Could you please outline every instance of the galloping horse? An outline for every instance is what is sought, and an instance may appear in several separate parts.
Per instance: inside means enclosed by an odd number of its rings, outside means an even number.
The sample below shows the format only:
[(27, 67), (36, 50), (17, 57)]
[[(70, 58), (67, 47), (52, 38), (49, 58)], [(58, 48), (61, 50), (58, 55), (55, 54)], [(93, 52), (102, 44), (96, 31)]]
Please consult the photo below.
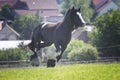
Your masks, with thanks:
[(85, 26), (85, 22), (81, 15), (81, 11), (80, 13), (81, 8), (77, 8), (77, 9), (74, 7), (71, 8), (67, 11), (66, 15), (63, 20), (62, 22), (56, 23), (42, 23), (34, 29), (32, 37), (31, 43), (28, 44), (29, 48), (34, 52), (34, 55), (38, 54), (35, 52), (40, 49), (51, 45), (54, 44), (55, 48), (56, 48), (56, 52), (60, 52), (60, 56), (59, 54), (56, 58), (58, 62), (61, 58), (63, 53), (71, 39), (71, 34), (73, 30), (79, 27)]

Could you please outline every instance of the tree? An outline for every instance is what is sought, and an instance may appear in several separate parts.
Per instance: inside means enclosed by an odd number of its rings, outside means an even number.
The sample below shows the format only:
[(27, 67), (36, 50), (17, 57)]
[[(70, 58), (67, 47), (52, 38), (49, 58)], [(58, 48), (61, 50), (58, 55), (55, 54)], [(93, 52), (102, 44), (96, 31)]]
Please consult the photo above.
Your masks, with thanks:
[(90, 42), (91, 43), (95, 46), (99, 48), (97, 49), (103, 54), (100, 56), (120, 56), (120, 11), (119, 10), (115, 11), (109, 12), (101, 16), (97, 17), (97, 19), (95, 21), (95, 27), (93, 31), (89, 34)]
[(63, 12), (64, 16), (67, 11), (71, 6), (80, 7), (81, 5), (82, 11), (81, 11), (83, 18), (84, 18), (86, 22), (90, 22), (90, 18), (92, 17), (93, 11), (90, 7), (89, 9), (89, 6), (90, 0), (64, 0), (61, 4), (60, 6), (62, 7), (60, 9), (62, 10), (60, 10), (62, 14)]
[(120, 0), (113, 0), (116, 4), (120, 5)]
[(64, 16), (67, 11), (67, 8), (68, 10), (70, 6), (69, 2), (70, 4), (70, 0), (66, 0), (62, 1), (62, 2), (60, 6), (60, 11)]
[(16, 17), (15, 21), (13, 23), (13, 28), (18, 32), (21, 34), (21, 38), (26, 39), (30, 39), (31, 33), (34, 28), (42, 21), (42, 17), (38, 18), (40, 17), (34, 15), (30, 15), (26, 14), (28, 15), (24, 15)]
[(12, 20), (13, 22), (14, 18), (14, 12), (11, 5), (9, 3), (5, 3), (2, 7), (1, 10), (0, 15), (4, 18), (8, 20)]

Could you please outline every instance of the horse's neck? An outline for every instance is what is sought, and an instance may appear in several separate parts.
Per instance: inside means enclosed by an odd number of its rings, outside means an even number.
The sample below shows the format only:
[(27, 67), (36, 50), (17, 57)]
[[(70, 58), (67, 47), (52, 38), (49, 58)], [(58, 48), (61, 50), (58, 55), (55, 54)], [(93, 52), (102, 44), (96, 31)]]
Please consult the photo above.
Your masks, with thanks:
[(62, 26), (66, 31), (71, 33), (74, 29), (74, 25), (71, 19), (69, 18), (65, 18), (62, 23)]

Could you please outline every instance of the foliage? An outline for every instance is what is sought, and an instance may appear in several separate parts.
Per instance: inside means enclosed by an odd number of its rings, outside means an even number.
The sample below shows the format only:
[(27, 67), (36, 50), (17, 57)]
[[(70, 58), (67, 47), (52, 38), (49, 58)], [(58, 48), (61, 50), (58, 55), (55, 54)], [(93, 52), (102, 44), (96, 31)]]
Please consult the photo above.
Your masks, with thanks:
[(29, 54), (30, 55), (29, 51), (28, 51), (24, 48), (22, 42), (19, 46), (19, 48), (15, 48), (7, 49), (0, 50), (0, 61), (13, 61), (20, 60), (24, 60), (28, 59)]
[(61, 6), (60, 10), (64, 15), (66, 13), (68, 9), (72, 6), (80, 7), (81, 5), (82, 11), (81, 11), (83, 18), (84, 18), (86, 22), (90, 22), (90, 18), (92, 17), (93, 11), (89, 6), (90, 2), (90, 0), (65, 0), (61, 3), (60, 7)]
[(87, 44), (82, 41), (76, 40), (72, 40), (70, 44), (69, 46), (68, 44), (68, 47), (65, 53), (64, 55), (63, 53), (63, 57), (64, 59), (66, 55), (68, 59), (76, 61), (74, 60), (86, 60), (84, 61), (92, 60), (96, 60), (98, 57), (98, 53), (96, 48), (91, 46), (92, 45)]
[(102, 55), (109, 56), (120, 56), (119, 52), (120, 54), (120, 11), (118, 10), (119, 11), (114, 11), (110, 12), (98, 17), (95, 21), (95, 27), (91, 33), (89, 34), (90, 40), (90, 44), (91, 42), (94, 46), (98, 47), (98, 49), (104, 54)]
[(120, 0), (113, 0), (116, 4), (120, 5)]
[(120, 63), (116, 63), (102, 64), (98, 63), (100, 64), (77, 64), (69, 65), (57, 66), (54, 68), (37, 67), (21, 68), (6, 68), (8, 69), (4, 68), (5, 69), (1, 68), (0, 71), (0, 80), (28, 80), (29, 77), (29, 80), (120, 80)]
[(39, 17), (35, 15), (31, 15), (27, 14), (28, 15), (17, 16), (13, 24), (13, 28), (18, 32), (20, 33), (22, 38), (27, 39), (29, 39), (31, 35), (32, 30), (42, 21), (42, 17), (39, 18)]
[(11, 5), (9, 3), (5, 3), (1, 8), (0, 15), (1, 17), (6, 19), (9, 20), (14, 20), (14, 12)]
[(63, 54), (62, 58), (63, 57), (65, 59), (69, 58), (68, 57), (68, 54), (72, 51), (76, 49), (79, 49), (83, 47), (84, 45), (83, 41), (77, 40), (70, 40), (72, 41), (68, 44), (67, 48)]
[(68, 58), (73, 61), (77, 61), (78, 60), (83, 61), (96, 60), (98, 57), (98, 53), (96, 49), (97, 48), (89, 47), (83, 47), (79, 49), (76, 49), (75, 51), (75, 49), (71, 51), (68, 55)]
[(25, 58), (25, 57), (24, 53), (25, 54), (22, 50), (15, 48), (17, 49), (10, 49), (4, 50), (0, 50), (0, 61), (12, 61), (13, 59), (13, 61), (17, 60), (21, 60)]

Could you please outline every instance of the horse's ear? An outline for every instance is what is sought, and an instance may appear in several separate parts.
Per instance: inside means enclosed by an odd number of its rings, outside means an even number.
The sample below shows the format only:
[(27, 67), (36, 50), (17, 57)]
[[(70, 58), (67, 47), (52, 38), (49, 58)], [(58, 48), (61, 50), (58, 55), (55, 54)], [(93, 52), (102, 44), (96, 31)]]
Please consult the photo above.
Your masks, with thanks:
[(73, 5), (71, 9), (74, 10), (75, 9)]
[(78, 9), (81, 13), (81, 5)]

